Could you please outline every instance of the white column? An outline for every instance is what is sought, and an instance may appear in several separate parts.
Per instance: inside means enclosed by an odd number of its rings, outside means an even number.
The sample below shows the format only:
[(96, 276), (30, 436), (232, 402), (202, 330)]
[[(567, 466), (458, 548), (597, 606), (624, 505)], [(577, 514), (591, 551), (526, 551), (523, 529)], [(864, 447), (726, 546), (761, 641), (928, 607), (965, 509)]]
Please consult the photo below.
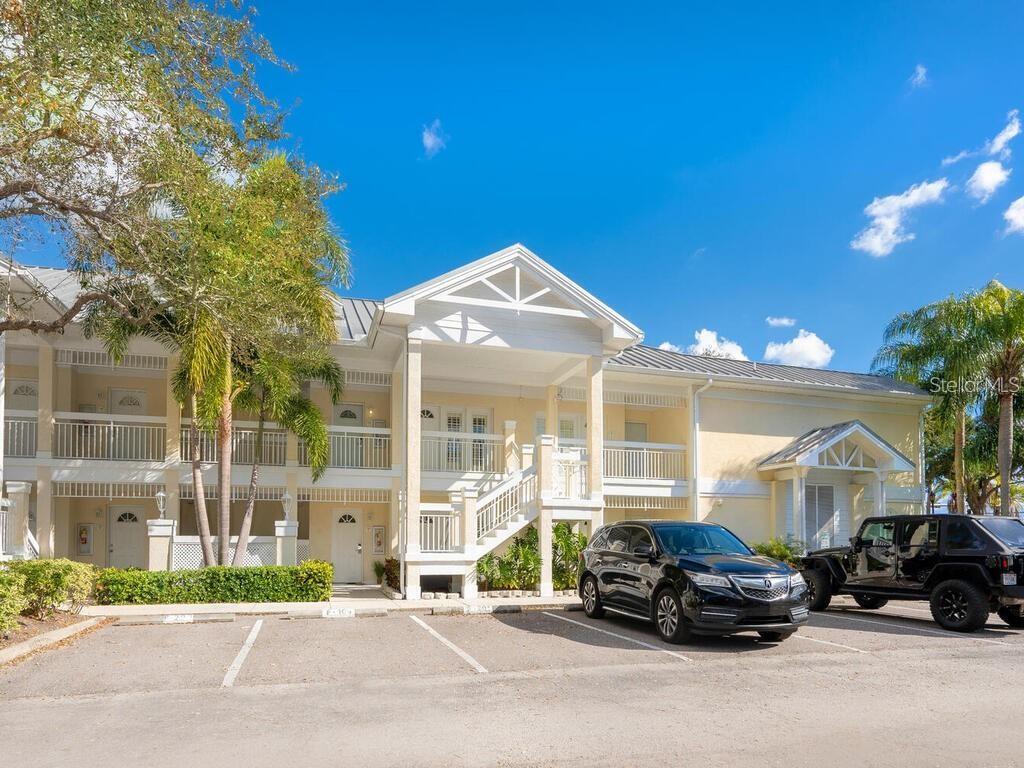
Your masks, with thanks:
[(535, 445), (532, 443), (526, 443), (522, 445), (522, 455), (521, 459), (522, 469), (526, 470), (533, 466), (534, 460)]
[[(420, 553), (421, 454), (421, 425), (420, 414), (422, 406), (422, 343), (419, 339), (407, 338), (406, 346), (404, 414), (405, 438), (405, 481), (404, 490), (406, 502), (406, 553), (416, 558)], [(419, 567), (406, 567), (406, 598), (419, 600), (421, 593)]]
[[(805, 496), (805, 475), (799, 468), (795, 468), (792, 481), (793, 485), (793, 499), (792, 520), (793, 538), (798, 541), (802, 541), (804, 536), (805, 526), (806, 503)], [(807, 545), (811, 542), (805, 542)]]
[[(166, 424), (165, 456), (168, 464), (174, 465), (181, 461), (181, 453), (180, 449), (181, 443), (182, 419), (181, 406), (175, 398), (172, 384), (174, 371), (178, 368), (179, 355), (176, 353), (167, 358), (167, 369), (165, 379), (165, 402)], [(170, 496), (170, 489), (166, 491)]]
[(6, 446), (5, 402), (6, 380), (5, 370), (6, 368), (6, 333), (0, 333), (0, 497), (4, 496), (4, 458)]
[(552, 498), (554, 494), (554, 446), (555, 438), (551, 435), (541, 435), (538, 442), (537, 451), (539, 455), (535, 457), (537, 466), (537, 482), (538, 494), (542, 507), (544, 502)]
[(54, 554), (55, 523), (54, 508), (52, 496), (52, 474), (49, 466), (39, 466), (37, 470), (36, 495), (37, 539), (39, 547), (39, 557), (44, 558), (52, 558)]
[(37, 433), (37, 456), (41, 458), (51, 458), (53, 450), (52, 440), (56, 368), (55, 363), (55, 353), (53, 347), (41, 340), (39, 341), (37, 362), (38, 370), (38, 410)]
[(460, 502), (462, 527), (461, 534), (463, 551), (468, 554), (475, 554), (477, 539), (477, 505), (479, 494), (478, 489), (466, 489), (461, 492)]
[(545, 427), (544, 433), (556, 436), (559, 434), (558, 415), (558, 385), (549, 385), (546, 389), (546, 404)]
[(588, 488), (591, 500), (599, 502), (602, 506), (592, 512), (592, 531), (603, 525), (603, 451), (604, 445), (603, 360), (602, 356), (590, 356), (587, 361), (586, 371), (587, 383), (587, 420)]
[(171, 569), (171, 556), (177, 521), (172, 519), (158, 519), (147, 520), (148, 547), (147, 569), (151, 571), (166, 571)]
[(877, 473), (874, 495), (875, 516), (886, 516), (886, 489), (885, 485), (888, 476), (887, 472), (881, 471)]
[(298, 522), (293, 520), (277, 520), (275, 524), (276, 558), (274, 562), (278, 565), (297, 565), (297, 544)]
[(539, 550), (541, 558), (541, 569), (539, 589), (541, 597), (553, 597), (553, 508), (549, 505), (541, 503), (538, 518)]
[(511, 474), (515, 472), (520, 468), (520, 464), (516, 439), (516, 430), (517, 424), (515, 420), (506, 420), (504, 423), (504, 440), (505, 462), (505, 470), (506, 474)]

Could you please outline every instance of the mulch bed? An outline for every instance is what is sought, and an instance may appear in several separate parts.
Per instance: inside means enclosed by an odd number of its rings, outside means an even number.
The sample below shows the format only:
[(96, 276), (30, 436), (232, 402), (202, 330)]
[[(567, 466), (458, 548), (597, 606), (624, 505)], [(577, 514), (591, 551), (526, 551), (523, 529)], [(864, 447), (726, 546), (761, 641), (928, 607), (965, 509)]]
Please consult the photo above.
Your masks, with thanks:
[(0, 635), (0, 649), (19, 643), (39, 634), (74, 624), (90, 617), (70, 613), (58, 612), (44, 621), (22, 615), (18, 620), (19, 626), (9, 631), (6, 636)]

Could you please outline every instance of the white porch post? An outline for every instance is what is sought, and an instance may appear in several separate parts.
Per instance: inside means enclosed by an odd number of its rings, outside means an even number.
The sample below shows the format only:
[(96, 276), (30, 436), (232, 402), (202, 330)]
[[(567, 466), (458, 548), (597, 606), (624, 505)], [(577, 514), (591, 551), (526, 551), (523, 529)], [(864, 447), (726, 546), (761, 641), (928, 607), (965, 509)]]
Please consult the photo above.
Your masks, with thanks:
[(147, 569), (151, 571), (166, 571), (171, 569), (172, 564), (171, 557), (177, 521), (173, 519), (149, 519), (147, 523), (148, 546)]
[(526, 470), (533, 466), (534, 462), (534, 457), (535, 445), (532, 443), (526, 443), (522, 445), (522, 460), (521, 458), (522, 469)]
[(559, 433), (558, 416), (558, 391), (559, 387), (556, 385), (549, 385), (546, 389), (545, 433), (557, 437)]
[(539, 589), (541, 597), (553, 597), (553, 508), (549, 505), (541, 504), (538, 518), (539, 548), (541, 559), (541, 569)]
[(793, 538), (798, 541), (802, 541), (806, 527), (806, 468), (795, 467), (792, 480), (793, 486), (793, 503), (792, 518)]
[(54, 558), (54, 507), (52, 495), (52, 474), (50, 466), (39, 466), (37, 470), (36, 496), (37, 540), (40, 558)]
[[(460, 502), (462, 527), (461, 534), (463, 552), (475, 557), (477, 540), (477, 505), (479, 494), (478, 489), (466, 489), (461, 492)], [(462, 584), (462, 598), (467, 599), (475, 599), (477, 595), (477, 581), (475, 565), (464, 574)]]
[(404, 395), (403, 379), (404, 363), (404, 353), (397, 356), (392, 372), (390, 395), (390, 460), (392, 469), (400, 475), (393, 480), (391, 495), (389, 537), (390, 544), (389, 551), (394, 557), (398, 557), (404, 550), (401, 538), (402, 493), (404, 486), (404, 458), (405, 454), (403, 401)]
[(172, 384), (174, 372), (178, 366), (179, 355), (175, 353), (167, 358), (167, 368), (165, 376), (165, 402), (166, 424), (165, 457), (168, 464), (174, 465), (181, 461), (181, 452), (182, 414), (180, 405), (175, 398)]
[(4, 455), (6, 451), (5, 395), (6, 383), (6, 333), (0, 333), (0, 499), (4, 494)]
[(56, 370), (54, 348), (49, 344), (40, 340), (37, 353), (38, 383), (37, 453), (39, 458), (51, 458), (53, 450), (52, 441), (54, 426), (54, 403)]
[(599, 356), (590, 356), (587, 361), (586, 371), (587, 381), (586, 395), (587, 421), (587, 457), (588, 489), (591, 500), (599, 502), (602, 506), (592, 512), (592, 531), (603, 525), (603, 456), (604, 440), (603, 411), (604, 407), (603, 396), (603, 358)]
[[(411, 337), (406, 340), (404, 419), (406, 436), (405, 443), (405, 485), (404, 489), (406, 500), (406, 553), (416, 559), (420, 554), (421, 454), (422, 362), (422, 341)], [(406, 598), (419, 599), (421, 595), (419, 567), (406, 567)]]
[(541, 435), (538, 442), (538, 450), (539, 456), (535, 456), (537, 463), (537, 481), (538, 495), (542, 508), (545, 501), (549, 501), (554, 495), (554, 459), (553, 455), (555, 438), (551, 435)]
[(885, 485), (888, 475), (886, 471), (881, 471), (876, 474), (876, 482), (873, 495), (874, 495), (875, 516), (886, 516), (886, 490)]
[(552, 568), (553, 550), (553, 511), (551, 503), (554, 493), (554, 459), (555, 439), (553, 435), (541, 435), (538, 442), (537, 473), (539, 514), (537, 520), (541, 561), (540, 591), (542, 596), (553, 596)]

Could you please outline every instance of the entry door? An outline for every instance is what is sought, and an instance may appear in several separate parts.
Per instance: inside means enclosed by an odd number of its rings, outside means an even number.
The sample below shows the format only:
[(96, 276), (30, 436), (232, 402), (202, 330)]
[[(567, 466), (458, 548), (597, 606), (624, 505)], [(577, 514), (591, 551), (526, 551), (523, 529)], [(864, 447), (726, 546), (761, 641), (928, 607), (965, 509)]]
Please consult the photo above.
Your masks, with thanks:
[(806, 485), (805, 490), (805, 543), (809, 550), (827, 548), (835, 545), (835, 494), (834, 487), (830, 485)]
[(334, 512), (334, 526), (332, 542), (332, 560), (334, 567), (334, 582), (339, 583), (360, 583), (362, 579), (362, 571), (361, 512), (355, 511)]
[[(363, 438), (359, 435), (349, 433), (337, 440), (337, 450), (338, 454), (335, 458), (339, 467), (360, 467), (364, 466), (363, 458), (364, 454)], [(334, 422), (336, 426), (363, 427), (364, 409), (362, 404), (348, 403), (342, 403), (334, 408)]]
[(848, 579), (848, 583), (854, 583), (866, 586), (882, 586), (889, 585), (895, 577), (896, 556), (895, 547), (895, 530), (896, 524), (894, 520), (876, 520), (866, 522), (859, 533), (860, 544), (855, 555), (855, 569)]
[(145, 524), (142, 518), (142, 511), (137, 508), (111, 507), (109, 514), (110, 545), (109, 562), (111, 567), (123, 568), (134, 567), (142, 568), (146, 566), (144, 553), (146, 540)]

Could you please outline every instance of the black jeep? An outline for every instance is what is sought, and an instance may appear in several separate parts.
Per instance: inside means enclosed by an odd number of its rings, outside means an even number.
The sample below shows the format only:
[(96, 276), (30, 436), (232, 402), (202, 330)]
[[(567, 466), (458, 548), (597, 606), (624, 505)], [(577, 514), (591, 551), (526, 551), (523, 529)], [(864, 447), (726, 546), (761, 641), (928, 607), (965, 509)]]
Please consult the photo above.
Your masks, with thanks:
[(1024, 628), (1024, 523), (1015, 518), (949, 515), (909, 515), (866, 519), (848, 546), (812, 551), (802, 558), (802, 569), (810, 594), (810, 610), (825, 611), (833, 595), (848, 594), (863, 608), (880, 608), (890, 599), (929, 600), (934, 621), (949, 630), (971, 632), (984, 627), (990, 612), (996, 612), (1011, 627)]

